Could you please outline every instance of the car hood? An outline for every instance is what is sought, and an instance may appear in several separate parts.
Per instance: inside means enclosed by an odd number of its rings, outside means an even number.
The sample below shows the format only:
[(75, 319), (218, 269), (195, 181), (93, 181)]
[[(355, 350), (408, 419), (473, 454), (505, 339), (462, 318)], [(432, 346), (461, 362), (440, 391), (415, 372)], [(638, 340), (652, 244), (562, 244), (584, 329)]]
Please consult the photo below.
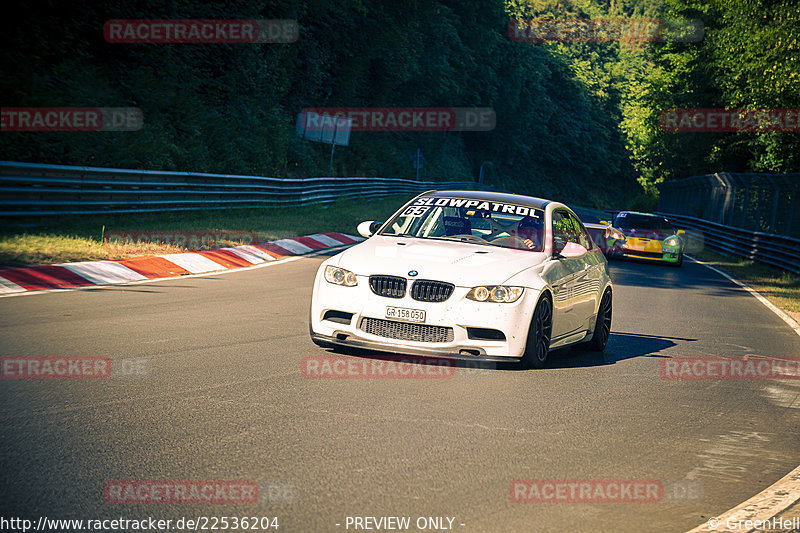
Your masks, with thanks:
[(676, 233), (657, 230), (647, 229), (623, 229), (615, 228), (620, 231), (627, 237), (643, 238), (659, 240), (662, 241), (671, 236), (675, 235)]
[(417, 279), (430, 279), (449, 282), (461, 287), (470, 287), (483, 284), (500, 284), (525, 269), (542, 264), (548, 258), (544, 253), (465, 243), (402, 237), (374, 236), (338, 255), (338, 265), (361, 276), (381, 274), (408, 277), (410, 271), (418, 271)]

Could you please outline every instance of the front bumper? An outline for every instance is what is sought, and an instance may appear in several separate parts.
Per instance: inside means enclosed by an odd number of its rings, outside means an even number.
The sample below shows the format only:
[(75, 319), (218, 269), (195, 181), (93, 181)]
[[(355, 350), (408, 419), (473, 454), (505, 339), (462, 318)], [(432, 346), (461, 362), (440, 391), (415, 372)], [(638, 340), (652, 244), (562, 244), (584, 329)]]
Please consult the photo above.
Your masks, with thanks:
[(627, 243), (617, 242), (611, 250), (609, 255), (618, 258), (626, 258), (649, 261), (675, 263), (679, 262), (682, 254), (680, 246), (671, 246), (661, 243), (654, 243), (655, 245), (644, 246), (632, 245), (628, 245)]
[[(497, 363), (515, 361), (519, 360), (519, 357), (495, 356), (486, 355), (484, 351), (478, 348), (483, 353), (466, 355), (461, 349), (452, 348), (447, 350), (439, 349), (431, 349), (401, 345), (394, 345), (384, 342), (376, 342), (366, 339), (361, 339), (349, 336), (343, 339), (338, 338), (339, 333), (332, 337), (315, 333), (311, 331), (311, 337), (313, 342), (319, 346), (327, 348), (338, 346), (386, 353), (423, 356), (428, 357), (439, 357), (458, 360)], [(468, 350), (476, 350), (471, 346)]]
[(678, 263), (680, 259), (680, 252), (670, 253), (664, 252), (657, 255), (653, 255), (635, 251), (625, 250), (620, 253), (619, 257), (641, 260), (660, 262)]
[[(315, 283), (311, 309), (310, 332), (313, 342), (323, 346), (341, 346), (385, 352), (487, 361), (506, 361), (519, 359), (524, 353), (528, 330), (539, 290), (526, 289), (522, 297), (513, 303), (476, 302), (465, 298), (470, 288), (457, 287), (447, 301), (435, 303), (414, 300), (408, 294), (402, 298), (387, 298), (374, 294), (369, 287), (367, 276), (358, 276), (358, 285), (354, 287), (333, 286), (318, 275)], [(425, 311), (425, 323), (421, 324), (386, 318), (386, 307), (396, 307)], [(476, 338), (476, 330), (483, 335), (485, 330), (501, 331), (503, 339)], [(447, 335), (438, 335), (434, 341), (413, 340), (428, 337), (428, 330), (447, 331)], [(404, 338), (392, 338), (397, 329), (411, 332)], [(366, 327), (377, 322), (382, 323), (383, 328)]]

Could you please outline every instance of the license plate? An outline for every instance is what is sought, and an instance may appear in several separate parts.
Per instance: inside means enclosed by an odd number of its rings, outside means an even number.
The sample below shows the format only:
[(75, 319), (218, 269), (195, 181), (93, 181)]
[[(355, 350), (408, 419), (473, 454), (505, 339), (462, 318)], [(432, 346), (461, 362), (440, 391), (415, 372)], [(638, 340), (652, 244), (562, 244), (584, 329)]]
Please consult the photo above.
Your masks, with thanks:
[(648, 239), (641, 239), (634, 238), (628, 240), (628, 248), (638, 251), (646, 252), (661, 253), (661, 245), (660, 241)]
[(386, 306), (386, 318), (395, 319), (412, 322), (422, 323), (425, 322), (426, 316), (426, 312), (422, 310), (394, 307)]

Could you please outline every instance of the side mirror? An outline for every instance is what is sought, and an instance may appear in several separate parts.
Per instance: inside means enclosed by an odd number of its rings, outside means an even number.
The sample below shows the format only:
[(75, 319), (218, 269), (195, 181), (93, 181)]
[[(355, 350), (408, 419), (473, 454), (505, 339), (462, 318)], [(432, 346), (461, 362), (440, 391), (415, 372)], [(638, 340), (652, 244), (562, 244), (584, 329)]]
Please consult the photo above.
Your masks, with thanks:
[(357, 226), (357, 231), (362, 237), (368, 238), (372, 236), (380, 227), (384, 223), (376, 221), (364, 221)]
[(565, 259), (578, 258), (583, 257), (588, 251), (585, 247), (579, 244), (572, 242), (568, 242), (563, 248), (560, 252), (554, 254), (554, 257), (559, 258), (567, 258)]
[(676, 234), (679, 235), (685, 235), (685, 231), (681, 229), (682, 230), (677, 230)]

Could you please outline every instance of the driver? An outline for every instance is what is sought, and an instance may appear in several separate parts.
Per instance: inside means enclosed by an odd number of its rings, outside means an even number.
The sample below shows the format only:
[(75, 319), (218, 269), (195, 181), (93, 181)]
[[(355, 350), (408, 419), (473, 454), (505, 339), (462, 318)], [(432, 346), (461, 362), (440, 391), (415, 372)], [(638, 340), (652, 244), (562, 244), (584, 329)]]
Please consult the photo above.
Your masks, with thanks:
[(540, 219), (526, 216), (518, 224), (514, 235), (521, 240), (528, 249), (540, 251), (541, 249), (543, 224)]

